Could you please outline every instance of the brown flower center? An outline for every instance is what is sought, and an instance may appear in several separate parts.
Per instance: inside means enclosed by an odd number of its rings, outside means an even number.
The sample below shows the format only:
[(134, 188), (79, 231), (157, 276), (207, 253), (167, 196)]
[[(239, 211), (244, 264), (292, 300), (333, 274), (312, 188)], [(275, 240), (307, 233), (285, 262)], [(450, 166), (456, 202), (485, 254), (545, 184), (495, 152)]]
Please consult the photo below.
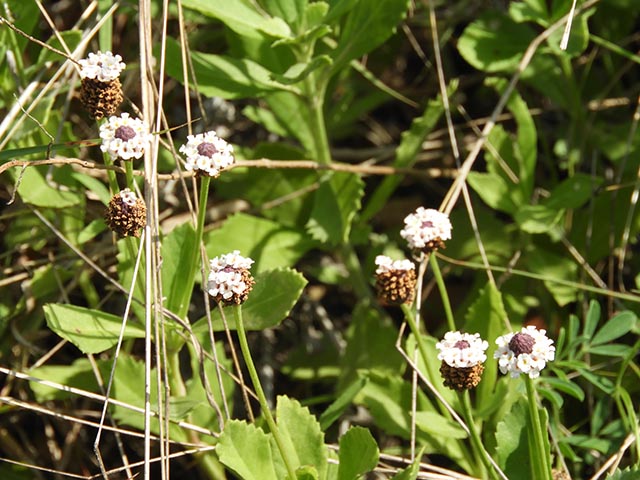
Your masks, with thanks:
[(525, 333), (516, 333), (512, 338), (509, 343), (509, 347), (511, 351), (513, 351), (515, 355), (519, 355), (524, 353), (528, 354), (532, 353), (535, 342), (534, 338), (530, 335)]
[(218, 153), (218, 149), (212, 143), (205, 142), (201, 143), (197, 146), (197, 151), (200, 155), (205, 156), (211, 158), (214, 154)]
[(117, 128), (115, 132), (115, 137), (124, 141), (127, 141), (132, 139), (136, 137), (136, 133), (134, 129), (132, 127), (124, 125)]
[(454, 347), (459, 349), (462, 350), (469, 348), (470, 346), (469, 342), (468, 342), (465, 340), (460, 340), (455, 343)]

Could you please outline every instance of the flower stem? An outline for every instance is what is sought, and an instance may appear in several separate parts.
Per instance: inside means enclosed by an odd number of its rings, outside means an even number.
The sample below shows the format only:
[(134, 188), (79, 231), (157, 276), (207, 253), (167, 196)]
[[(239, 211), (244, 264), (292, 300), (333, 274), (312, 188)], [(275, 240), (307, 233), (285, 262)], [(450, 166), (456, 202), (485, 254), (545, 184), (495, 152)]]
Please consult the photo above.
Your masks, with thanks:
[(413, 334), (422, 358), (424, 365), (429, 365), (429, 358), (423, 338), (420, 334), (419, 329), (410, 306), (405, 304), (401, 305), (401, 306), (405, 319), (409, 325), (410, 329)]
[(455, 323), (446, 287), (434, 252), (430, 256), (429, 260), (441, 297), (447, 321), (449, 331), (456, 331)]
[(128, 189), (129, 187), (130, 190), (135, 192), (134, 180), (133, 173), (133, 160), (130, 160), (122, 162), (125, 164), (126, 183)]
[(533, 469), (532, 473), (536, 479), (545, 480), (552, 480), (551, 465), (548, 449), (545, 447), (544, 436), (546, 432), (543, 428), (540, 419), (536, 393), (532, 380), (527, 374), (524, 377), (527, 391), (527, 395), (529, 406), (529, 410), (533, 432), (534, 441), (533, 446), (534, 450), (532, 453), (532, 465)]
[[(479, 460), (478, 465), (484, 465), (488, 474), (492, 479), (496, 480), (500, 479), (495, 470), (491, 461), (489, 454), (484, 447), (482, 440), (477, 430), (473, 418), (472, 409), (469, 392), (470, 391), (466, 390), (460, 394), (461, 400), (462, 413), (469, 430), (470, 439), (476, 459)], [(484, 477), (484, 472), (482, 472)]]
[(233, 310), (236, 323), (236, 328), (242, 353), (257, 396), (266, 421), (284, 461), (290, 480), (295, 480), (296, 477), (294, 465), (285, 446), (274, 419), (269, 408), (266, 397), (262, 388), (259, 377), (251, 356), (243, 323), (242, 317), (241, 306), (234, 306)]

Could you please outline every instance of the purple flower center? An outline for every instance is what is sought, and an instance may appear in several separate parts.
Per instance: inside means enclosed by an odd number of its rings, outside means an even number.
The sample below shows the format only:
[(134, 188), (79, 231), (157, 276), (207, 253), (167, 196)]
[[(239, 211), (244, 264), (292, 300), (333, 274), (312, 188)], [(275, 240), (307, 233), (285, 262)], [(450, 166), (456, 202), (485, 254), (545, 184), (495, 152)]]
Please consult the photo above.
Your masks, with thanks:
[(197, 151), (200, 155), (205, 156), (211, 158), (214, 154), (218, 153), (218, 148), (217, 150), (216, 146), (211, 143), (205, 142), (201, 143), (197, 146)]
[(513, 351), (516, 356), (522, 354), (528, 354), (532, 353), (535, 340), (531, 335), (524, 333), (516, 333), (512, 338), (509, 343), (509, 349)]
[(465, 340), (460, 340), (455, 343), (454, 347), (459, 349), (462, 350), (469, 348), (470, 346), (469, 342), (468, 342)]
[(124, 125), (117, 128), (115, 132), (115, 137), (124, 141), (128, 141), (136, 137), (136, 133), (134, 129), (132, 127)]
[(433, 222), (428, 220), (429, 221), (426, 221), (422, 222), (422, 228), (434, 228), (434, 226)]

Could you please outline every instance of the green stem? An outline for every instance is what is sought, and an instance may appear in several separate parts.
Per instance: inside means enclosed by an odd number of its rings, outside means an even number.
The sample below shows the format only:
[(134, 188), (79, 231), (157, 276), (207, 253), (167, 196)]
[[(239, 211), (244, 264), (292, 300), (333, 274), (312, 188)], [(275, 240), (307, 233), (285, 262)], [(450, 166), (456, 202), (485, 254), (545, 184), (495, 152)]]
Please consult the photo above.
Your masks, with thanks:
[(424, 365), (429, 365), (430, 361), (427, 350), (421, 335), (420, 334), (418, 326), (414, 317), (414, 313), (409, 305), (403, 304), (401, 307), (404, 314), (405, 319), (409, 325), (410, 329), (413, 334), (421, 356), (423, 361)]
[(447, 321), (449, 331), (456, 331), (455, 323), (446, 287), (434, 252), (430, 256), (429, 260), (441, 297)]
[(529, 410), (533, 432), (534, 440), (534, 446), (535, 451), (532, 455), (532, 466), (534, 470), (532, 473), (536, 479), (545, 480), (552, 480), (551, 468), (549, 453), (545, 447), (544, 436), (547, 430), (543, 431), (540, 420), (539, 411), (536, 394), (532, 379), (527, 375), (524, 376), (529, 406)]
[(482, 440), (476, 428), (473, 417), (469, 391), (466, 390), (460, 394), (463, 417), (469, 429), (470, 438), (476, 460), (479, 460), (478, 465), (482, 465), (486, 468), (486, 472), (482, 472), (483, 478), (487, 472), (492, 479), (497, 480), (500, 478), (494, 469), (488, 453), (484, 447)]
[(189, 274), (186, 276), (184, 288), (182, 292), (182, 300), (177, 313), (180, 318), (186, 320), (190, 303), (191, 296), (194, 286), (197, 267), (202, 263), (198, 261), (201, 247), (207, 208), (208, 194), (211, 178), (207, 176), (202, 176), (199, 193), (199, 203), (195, 237), (195, 245), (188, 260), (189, 262)]
[(272, 434), (286, 466), (290, 480), (296, 480), (296, 475), (294, 465), (285, 446), (284, 442), (278, 430), (274, 419), (269, 408), (266, 397), (262, 388), (259, 377), (251, 356), (243, 323), (242, 317), (241, 306), (234, 306), (233, 310), (236, 322), (236, 328), (243, 356), (263, 413), (266, 421)]
[(125, 167), (126, 178), (126, 182), (127, 188), (128, 188), (132, 191), (135, 191), (134, 184), (133, 167), (132, 162), (133, 164), (133, 160), (127, 160), (129, 161), (124, 161)]

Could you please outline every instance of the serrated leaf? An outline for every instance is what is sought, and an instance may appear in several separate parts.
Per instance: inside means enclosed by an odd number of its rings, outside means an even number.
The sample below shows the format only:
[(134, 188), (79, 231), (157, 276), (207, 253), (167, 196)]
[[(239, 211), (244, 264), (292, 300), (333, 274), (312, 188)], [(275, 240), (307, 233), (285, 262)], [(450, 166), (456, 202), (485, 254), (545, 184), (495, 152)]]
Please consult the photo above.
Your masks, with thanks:
[(606, 322), (598, 331), (592, 339), (590, 343), (593, 346), (599, 345), (610, 342), (628, 333), (636, 324), (638, 320), (636, 314), (631, 311), (624, 311), (617, 314)]
[(237, 249), (255, 261), (251, 272), (261, 272), (279, 267), (293, 266), (309, 249), (315, 246), (315, 242), (311, 241), (306, 234), (296, 229), (285, 227), (276, 222), (270, 220), (239, 213), (228, 218), (222, 226), (205, 235), (205, 243), (207, 255), (211, 258)]
[[(332, 55), (335, 59), (334, 71), (339, 71), (347, 65), (351, 60), (361, 57), (386, 41), (393, 33), (398, 25), (403, 19), (409, 7), (409, 0), (377, 0), (373, 2), (358, 2), (349, 13), (344, 25), (338, 44)], [(334, 12), (330, 11), (329, 16)]]
[(511, 410), (497, 426), (496, 433), (496, 460), (502, 469), (510, 480), (531, 480), (531, 462), (538, 460), (532, 458), (529, 451), (527, 430), (531, 429), (527, 403), (523, 398), (514, 404)]
[[(209, 97), (221, 97), (227, 99), (254, 98), (263, 96), (272, 91), (282, 90), (297, 92), (295, 88), (278, 82), (272, 79), (273, 73), (259, 64), (249, 59), (242, 59), (193, 51), (190, 53), (199, 93)], [(176, 41), (168, 38), (166, 46), (166, 73), (180, 83), (184, 83), (182, 67), (182, 56), (180, 48)]]
[(315, 239), (324, 243), (337, 244), (348, 242), (352, 221), (360, 207), (361, 198), (364, 194), (364, 184), (358, 176), (349, 173), (335, 172), (328, 182), (322, 182), (316, 193), (313, 209), (307, 227), (309, 234)]
[[(114, 315), (99, 311), (72, 305), (48, 304), (43, 307), (48, 327), (61, 337), (69, 341), (79, 348), (84, 353), (99, 353), (112, 347), (117, 343), (123, 319)], [(129, 321), (124, 330), (124, 339), (139, 338), (144, 338), (145, 332), (143, 328), (136, 325)]]
[(219, 19), (232, 30), (243, 36), (260, 38), (266, 35), (278, 38), (286, 37), (290, 35), (290, 30), (287, 24), (281, 18), (271, 17), (265, 14), (263, 10), (257, 9), (254, 4), (247, 0), (234, 0), (232, 3), (224, 0), (183, 0), (183, 7), (196, 10), (207, 16)]
[[(261, 273), (255, 276), (255, 284), (247, 300), (242, 307), (242, 312), (245, 330), (261, 330), (275, 326), (285, 319), (297, 301), (307, 281), (299, 272), (291, 269), (278, 269)], [(218, 309), (212, 309), (211, 314), (214, 331), (222, 331), (225, 327)], [(206, 332), (208, 327), (206, 318), (198, 320), (193, 328), (194, 333)], [(235, 329), (235, 325), (231, 321), (228, 328)]]
[(526, 25), (517, 23), (503, 13), (496, 10), (488, 10), (466, 28), (458, 42), (458, 49), (465, 60), (477, 69), (490, 72), (510, 71), (515, 68), (524, 52), (536, 35), (534, 31)]
[(613, 474), (608, 474), (605, 480), (637, 480), (640, 476), (640, 467), (636, 466), (632, 467), (628, 467), (623, 470), (616, 470)]
[(221, 463), (232, 470), (244, 480), (280, 480), (285, 477), (277, 474), (274, 465), (275, 452), (272, 451), (270, 439), (271, 435), (266, 433), (261, 429), (244, 421), (228, 420), (219, 438), (216, 448), (216, 452)]
[(361, 427), (352, 427), (339, 439), (339, 461), (338, 480), (355, 480), (361, 475), (374, 469), (377, 464), (379, 456), (379, 450), (377, 444), (368, 429)]
[(316, 471), (316, 478), (325, 478), (327, 470), (328, 455), (327, 448), (324, 443), (324, 435), (317, 420), (309, 411), (308, 407), (302, 407), (299, 402), (284, 396), (279, 396), (277, 400), (276, 415), (279, 432), (287, 449), (294, 454), (290, 457), (296, 466), (313, 466)]

